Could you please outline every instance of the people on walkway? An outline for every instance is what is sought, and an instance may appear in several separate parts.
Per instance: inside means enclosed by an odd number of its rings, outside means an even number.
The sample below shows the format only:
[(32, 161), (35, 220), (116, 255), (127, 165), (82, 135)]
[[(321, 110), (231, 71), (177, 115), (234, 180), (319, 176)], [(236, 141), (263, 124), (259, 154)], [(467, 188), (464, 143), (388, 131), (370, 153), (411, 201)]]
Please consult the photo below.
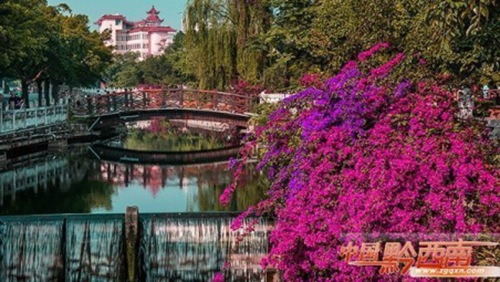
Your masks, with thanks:
[(23, 100), (19, 97), (13, 92), (12, 91), (10, 97), (8, 100), (9, 109), (20, 109), (23, 105)]

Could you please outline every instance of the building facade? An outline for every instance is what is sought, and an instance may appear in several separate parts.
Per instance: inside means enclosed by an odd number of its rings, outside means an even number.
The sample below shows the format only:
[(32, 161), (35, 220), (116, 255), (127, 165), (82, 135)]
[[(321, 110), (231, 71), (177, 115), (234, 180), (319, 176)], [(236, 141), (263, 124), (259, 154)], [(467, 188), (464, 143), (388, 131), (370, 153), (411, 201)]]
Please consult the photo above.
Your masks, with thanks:
[(115, 53), (121, 54), (129, 52), (135, 52), (139, 53), (139, 60), (143, 60), (149, 56), (153, 56), (162, 54), (165, 48), (172, 43), (176, 30), (168, 26), (162, 26), (163, 19), (158, 18), (159, 13), (154, 6), (147, 13), (147, 18), (137, 22), (128, 21), (125, 16), (118, 14), (113, 15), (109, 14), (103, 15), (96, 23), (99, 27), (99, 32), (110, 31), (110, 38), (104, 42), (108, 46), (113, 46)]

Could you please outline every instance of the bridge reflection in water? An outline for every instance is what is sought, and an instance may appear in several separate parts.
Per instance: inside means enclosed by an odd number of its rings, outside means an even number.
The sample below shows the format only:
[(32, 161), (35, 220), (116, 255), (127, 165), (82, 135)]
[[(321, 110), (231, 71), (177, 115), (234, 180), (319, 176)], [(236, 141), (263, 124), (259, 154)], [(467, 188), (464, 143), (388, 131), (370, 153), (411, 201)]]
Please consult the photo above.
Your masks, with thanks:
[(247, 167), (242, 184), (247, 188), (242, 189), (229, 207), (219, 206), (218, 199), (222, 191), (232, 178), (232, 173), (227, 170), (227, 162), (218, 162), (203, 164), (177, 165), (149, 165), (100, 160), (87, 153), (73, 156), (52, 156), (26, 161), (0, 173), (0, 214), (5, 215), (63, 213), (103, 213), (122, 212), (127, 205), (136, 205), (144, 212), (230, 211), (244, 211), (249, 205), (256, 204), (265, 194), (266, 185), (255, 172), (252, 164)]
[[(259, 264), (261, 257), (267, 253), (269, 224), (264, 218), (255, 225), (255, 232), (238, 244), (236, 236), (229, 228), (237, 212), (216, 212), (219, 211), (240, 211), (257, 202), (265, 192), (254, 178), (253, 169), (249, 166), (243, 185), (248, 186), (229, 208), (219, 206), (218, 199), (222, 190), (231, 180), (231, 172), (227, 170), (227, 162), (181, 165), (149, 165), (97, 159), (94, 155), (80, 152), (71, 156), (75, 150), (69, 150), (69, 156), (53, 155), (13, 165), (6, 171), (0, 172), (0, 191), (2, 198), (0, 215), (0, 281), (126, 281), (132, 267), (138, 281), (209, 281), (220, 269), (226, 260), (232, 265), (228, 273), (231, 281), (262, 281), (264, 277)], [(126, 251), (124, 215), (115, 213), (125, 211), (117, 208), (120, 196), (129, 190), (140, 191), (140, 196), (133, 195), (132, 199), (143, 212), (155, 205), (161, 209), (139, 214), (139, 226), (136, 260), (130, 261)], [(183, 198), (168, 199), (177, 202), (186, 201), (178, 213), (162, 213), (170, 208), (161, 195), (176, 190)], [(100, 214), (75, 215), (70, 213), (88, 213), (96, 211)], [(49, 213), (58, 215), (33, 216)], [(27, 218), (20, 214), (31, 214)]]
[(126, 281), (129, 273), (133, 273), (137, 281), (210, 281), (221, 268), (224, 262), (229, 262), (231, 266), (228, 273), (229, 281), (260, 281), (264, 276), (259, 266), (260, 259), (268, 252), (268, 233), (270, 228), (268, 222), (263, 219), (258, 222), (253, 233), (238, 244), (236, 234), (229, 229), (235, 213), (192, 213), (190, 214), (144, 214), (139, 216), (139, 240), (136, 261), (126, 260), (123, 215), (82, 216), (78, 215), (26, 217), (0, 217), (0, 252), (0, 281)]

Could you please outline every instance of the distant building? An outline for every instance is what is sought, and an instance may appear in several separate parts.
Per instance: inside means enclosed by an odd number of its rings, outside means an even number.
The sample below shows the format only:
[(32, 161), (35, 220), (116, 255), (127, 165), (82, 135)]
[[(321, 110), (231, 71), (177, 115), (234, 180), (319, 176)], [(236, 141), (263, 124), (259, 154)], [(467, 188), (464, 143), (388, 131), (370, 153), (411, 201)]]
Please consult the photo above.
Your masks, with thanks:
[(103, 15), (96, 23), (99, 27), (99, 32), (103, 32), (107, 30), (111, 31), (111, 36), (109, 40), (105, 41), (106, 46), (113, 46), (116, 53), (122, 54), (129, 52), (135, 52), (140, 53), (139, 60), (143, 60), (147, 57), (162, 54), (165, 48), (172, 43), (176, 30), (168, 26), (161, 25), (164, 20), (159, 18), (159, 13), (154, 6), (147, 13), (147, 18), (141, 21), (135, 22), (128, 21), (125, 16), (118, 14), (113, 15), (109, 14)]

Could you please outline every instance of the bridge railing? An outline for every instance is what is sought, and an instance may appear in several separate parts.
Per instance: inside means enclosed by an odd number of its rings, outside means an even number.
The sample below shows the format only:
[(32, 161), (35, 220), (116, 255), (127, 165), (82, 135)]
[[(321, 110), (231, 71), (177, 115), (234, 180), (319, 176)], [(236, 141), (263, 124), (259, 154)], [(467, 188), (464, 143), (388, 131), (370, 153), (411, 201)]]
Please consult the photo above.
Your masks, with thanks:
[(0, 107), (0, 134), (11, 133), (20, 130), (35, 127), (53, 125), (66, 122), (68, 117), (68, 103), (66, 99), (59, 104), (51, 106), (28, 108), (30, 109), (16, 109), (12, 110), (4, 109), (4, 106)]
[(239, 113), (249, 112), (251, 107), (251, 99), (246, 96), (235, 94), (216, 91), (200, 90), (174, 89), (156, 89), (154, 90), (133, 91), (110, 93), (112, 94), (88, 96), (77, 99), (73, 105), (73, 112), (77, 115), (99, 115), (134, 110), (171, 108), (192, 109), (199, 109)]

